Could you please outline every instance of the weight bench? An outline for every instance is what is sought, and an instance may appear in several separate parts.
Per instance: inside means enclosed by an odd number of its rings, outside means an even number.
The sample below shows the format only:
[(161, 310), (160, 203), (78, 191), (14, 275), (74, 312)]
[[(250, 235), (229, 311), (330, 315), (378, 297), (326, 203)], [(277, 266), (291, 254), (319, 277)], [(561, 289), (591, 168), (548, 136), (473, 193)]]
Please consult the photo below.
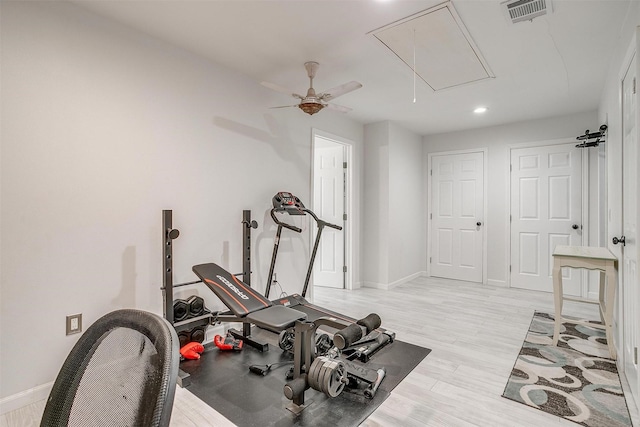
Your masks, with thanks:
[[(213, 263), (194, 265), (192, 270), (216, 295), (229, 310), (229, 312), (219, 313), (215, 316), (215, 321), (226, 322), (240, 322), (244, 324), (253, 324), (261, 328), (279, 332), (293, 326), (297, 320), (306, 320), (306, 314), (282, 305), (275, 305), (256, 291), (223, 268)], [(248, 332), (250, 328), (244, 328), (244, 332), (237, 331), (232, 329), (230, 331), (235, 337), (241, 339), (247, 344), (261, 351), (268, 351), (268, 344), (258, 342), (252, 339)]]

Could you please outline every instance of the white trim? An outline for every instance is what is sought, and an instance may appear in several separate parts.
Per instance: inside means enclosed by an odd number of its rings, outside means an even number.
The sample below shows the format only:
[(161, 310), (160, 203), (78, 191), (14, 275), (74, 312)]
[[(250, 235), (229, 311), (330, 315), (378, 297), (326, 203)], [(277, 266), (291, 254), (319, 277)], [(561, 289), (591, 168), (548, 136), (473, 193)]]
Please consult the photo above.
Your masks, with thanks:
[[(311, 197), (311, 206), (315, 197), (314, 191), (315, 185), (315, 172), (314, 167), (315, 145), (315, 137), (321, 137), (333, 141), (343, 146), (345, 150), (344, 155), (344, 161), (347, 162), (345, 198), (345, 211), (347, 219), (344, 223), (344, 241), (345, 261), (347, 268), (347, 272), (344, 278), (344, 288), (348, 290), (354, 290), (354, 278), (355, 268), (353, 260), (353, 231), (354, 227), (353, 214), (353, 153), (354, 141), (320, 130), (316, 128), (312, 128), (311, 141), (311, 187), (310, 191)], [(311, 289), (313, 289), (313, 274), (310, 280)], [(313, 245), (313, 238), (310, 238), (310, 244)]]
[(509, 286), (508, 282), (504, 280), (488, 279), (487, 281), (487, 285), (489, 285), (497, 287), (508, 288)]
[(47, 399), (53, 386), (53, 381), (6, 397), (0, 400), (0, 415), (2, 415), (37, 402)]
[(375, 282), (363, 282), (363, 286), (367, 288), (372, 288), (385, 290), (389, 290), (401, 285), (409, 282), (419, 277), (424, 277), (427, 273), (423, 271), (418, 272), (397, 280), (388, 284), (386, 284)]
[(488, 147), (480, 148), (427, 153), (427, 164), (425, 170), (427, 181), (426, 219), (427, 223), (426, 250), (426, 273), (427, 277), (431, 277), (431, 264), (429, 260), (431, 257), (431, 240), (432, 232), (431, 228), (432, 224), (431, 213), (431, 206), (432, 190), (431, 192), (432, 178), (431, 174), (432, 166), (432, 157), (437, 156), (456, 155), (460, 154), (483, 153), (483, 220), (482, 218), (483, 226), (482, 230), (483, 234), (482, 284), (488, 284), (488, 241), (487, 230), (488, 194)]

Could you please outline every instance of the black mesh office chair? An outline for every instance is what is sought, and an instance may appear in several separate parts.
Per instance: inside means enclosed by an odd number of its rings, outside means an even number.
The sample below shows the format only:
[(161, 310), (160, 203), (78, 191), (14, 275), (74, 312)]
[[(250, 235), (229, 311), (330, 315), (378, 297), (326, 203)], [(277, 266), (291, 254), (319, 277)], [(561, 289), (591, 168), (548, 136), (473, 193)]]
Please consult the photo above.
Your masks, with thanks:
[(138, 310), (125, 309), (115, 311), (104, 316), (88, 328), (70, 352), (55, 381), (44, 411), (41, 426), (168, 426), (172, 411), (179, 361), (179, 342), (175, 329), (164, 319), (154, 314)]

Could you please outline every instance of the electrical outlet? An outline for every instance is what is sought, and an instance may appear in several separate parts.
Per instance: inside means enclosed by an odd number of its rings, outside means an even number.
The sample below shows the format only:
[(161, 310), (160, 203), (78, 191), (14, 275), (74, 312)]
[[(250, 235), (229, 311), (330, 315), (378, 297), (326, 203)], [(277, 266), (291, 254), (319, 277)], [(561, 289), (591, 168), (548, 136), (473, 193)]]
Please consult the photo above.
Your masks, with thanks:
[(66, 316), (66, 335), (70, 335), (82, 332), (82, 313), (78, 314)]

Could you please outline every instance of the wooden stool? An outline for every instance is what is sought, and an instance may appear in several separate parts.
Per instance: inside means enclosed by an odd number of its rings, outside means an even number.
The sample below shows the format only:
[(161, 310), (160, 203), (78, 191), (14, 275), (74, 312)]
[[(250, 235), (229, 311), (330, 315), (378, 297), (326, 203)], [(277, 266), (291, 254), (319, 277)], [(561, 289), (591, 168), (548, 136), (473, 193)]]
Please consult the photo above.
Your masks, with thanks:
[[(555, 313), (555, 321), (553, 341), (553, 346), (557, 344), (562, 323), (580, 324), (605, 330), (608, 347), (612, 359), (616, 360), (616, 350), (614, 345), (612, 328), (615, 293), (617, 286), (617, 259), (607, 248), (599, 247), (571, 246), (556, 246), (553, 255), (554, 261), (552, 274), (553, 278)], [(582, 268), (600, 271), (599, 292), (599, 300), (594, 300), (583, 298), (563, 296), (562, 274), (561, 267)], [(562, 317), (563, 300), (594, 304), (598, 304), (602, 325)]]

